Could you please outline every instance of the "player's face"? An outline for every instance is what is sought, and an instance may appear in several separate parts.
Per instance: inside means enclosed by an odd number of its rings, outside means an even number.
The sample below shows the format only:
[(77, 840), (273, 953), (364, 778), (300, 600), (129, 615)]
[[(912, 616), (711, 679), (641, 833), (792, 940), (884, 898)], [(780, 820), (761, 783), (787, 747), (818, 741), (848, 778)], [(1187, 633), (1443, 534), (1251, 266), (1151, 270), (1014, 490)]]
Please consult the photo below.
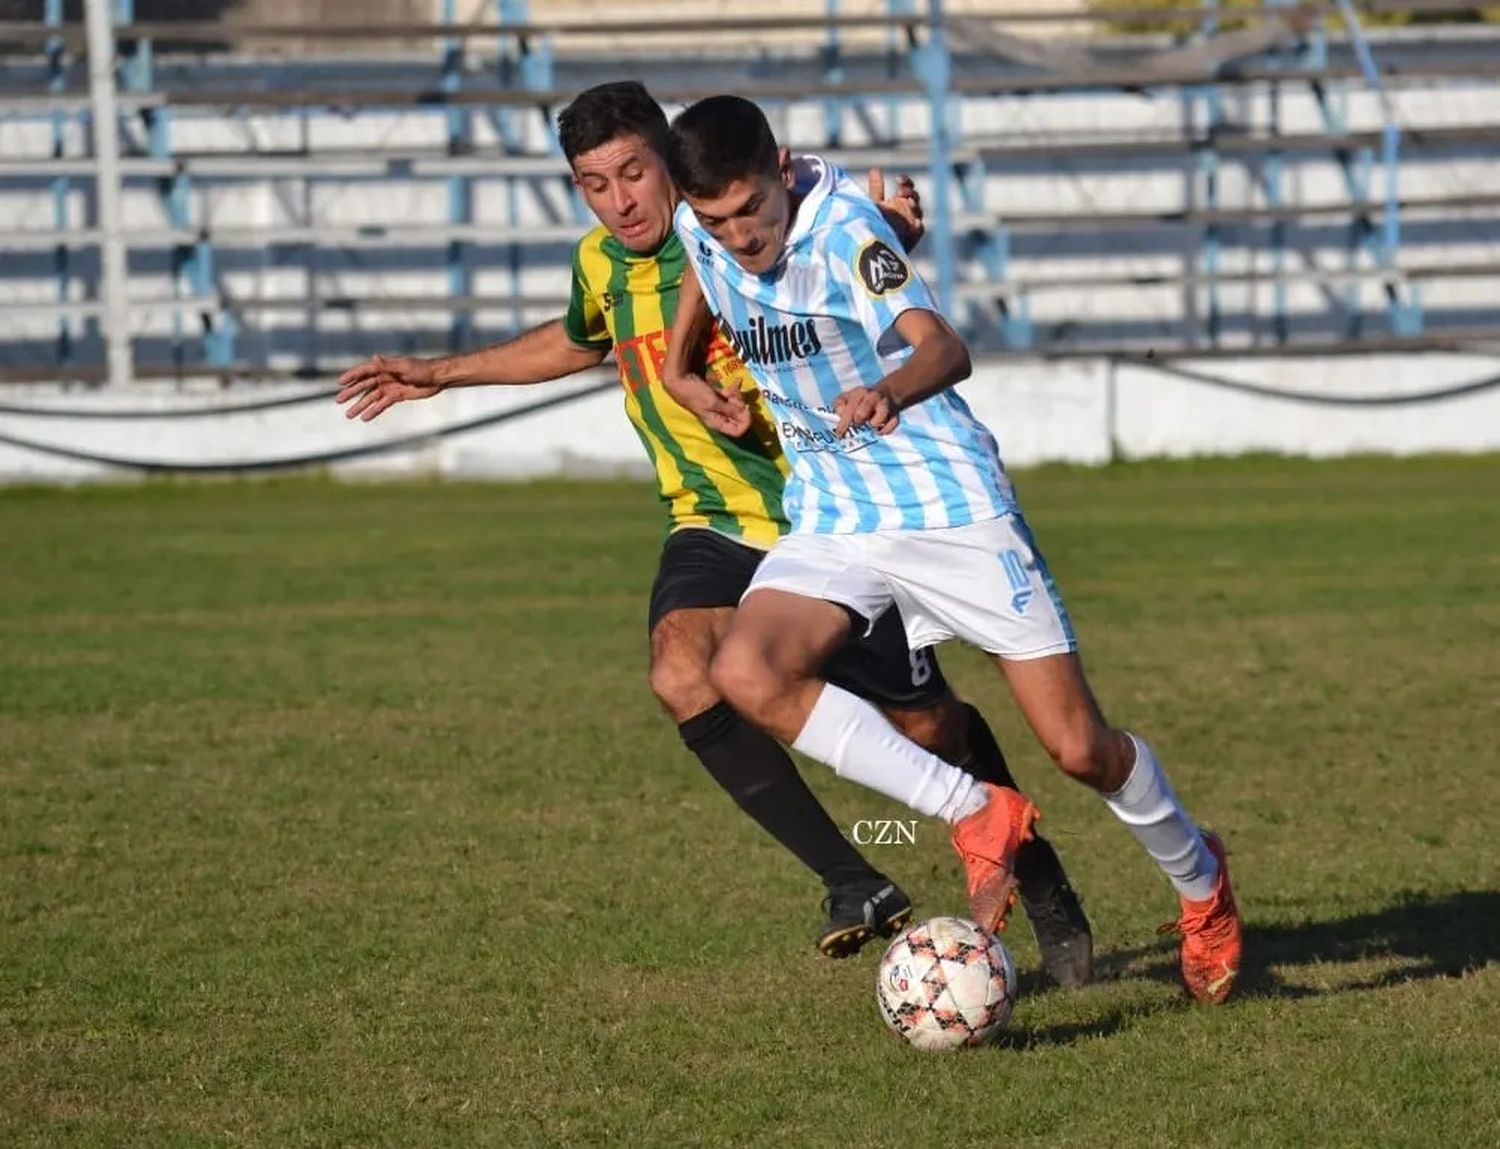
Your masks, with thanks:
[(745, 270), (762, 275), (774, 266), (784, 248), (792, 216), (791, 187), (794, 179), (789, 153), (782, 148), (779, 172), (737, 179), (716, 196), (700, 198), (684, 195), (702, 226), (721, 243)]
[(592, 212), (620, 243), (631, 250), (646, 255), (658, 249), (671, 232), (674, 203), (671, 182), (664, 161), (639, 134), (619, 137), (575, 157), (572, 167), (575, 182)]

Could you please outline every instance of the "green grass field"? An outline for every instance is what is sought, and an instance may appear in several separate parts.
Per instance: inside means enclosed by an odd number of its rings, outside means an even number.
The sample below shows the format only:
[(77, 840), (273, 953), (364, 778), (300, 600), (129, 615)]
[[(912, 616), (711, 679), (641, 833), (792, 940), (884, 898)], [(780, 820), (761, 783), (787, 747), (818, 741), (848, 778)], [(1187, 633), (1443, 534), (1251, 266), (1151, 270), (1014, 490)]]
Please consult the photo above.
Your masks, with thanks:
[[(644, 607), (661, 532), (655, 499), (639, 484), (343, 486), (315, 480), (0, 492), (0, 1145), (360, 1145), (903, 1146), (1495, 1145), (1500, 1123), (1500, 458), (1322, 463), (1256, 460), (1029, 471), (1018, 482), (1080, 630), (1094, 680), (1113, 717), (1150, 733), (1189, 808), (1228, 838), (1248, 936), (1243, 993), (1222, 1010), (1190, 1006), (1175, 983), (1175, 948), (1154, 929), (1176, 913), (1170, 889), (1101, 803), (1048, 767), (989, 669), (966, 650), (944, 654), (950, 678), (990, 714), (1092, 914), (1105, 979), (1074, 994), (1041, 988), (1023, 917), (1010, 930), (1024, 993), (1005, 1043), (949, 1057), (911, 1052), (885, 1030), (873, 1002), (876, 949), (841, 964), (814, 955), (819, 888), (715, 790), (645, 686)], [(919, 915), (962, 910), (962, 876), (940, 825), (923, 822), (916, 844), (869, 851), (917, 897)], [(810, 765), (808, 774), (841, 825), (905, 812)]]

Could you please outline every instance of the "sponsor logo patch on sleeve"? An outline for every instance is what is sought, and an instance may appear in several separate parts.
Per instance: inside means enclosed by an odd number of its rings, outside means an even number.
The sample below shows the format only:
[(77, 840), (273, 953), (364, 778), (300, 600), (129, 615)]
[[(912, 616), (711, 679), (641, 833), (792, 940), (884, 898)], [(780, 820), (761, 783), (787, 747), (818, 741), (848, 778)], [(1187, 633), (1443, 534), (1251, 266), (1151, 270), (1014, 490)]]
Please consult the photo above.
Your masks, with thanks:
[(902, 287), (908, 282), (911, 273), (908, 265), (904, 259), (881, 240), (875, 239), (866, 244), (861, 250), (857, 259), (857, 269), (859, 277), (865, 287), (871, 294), (879, 296)]

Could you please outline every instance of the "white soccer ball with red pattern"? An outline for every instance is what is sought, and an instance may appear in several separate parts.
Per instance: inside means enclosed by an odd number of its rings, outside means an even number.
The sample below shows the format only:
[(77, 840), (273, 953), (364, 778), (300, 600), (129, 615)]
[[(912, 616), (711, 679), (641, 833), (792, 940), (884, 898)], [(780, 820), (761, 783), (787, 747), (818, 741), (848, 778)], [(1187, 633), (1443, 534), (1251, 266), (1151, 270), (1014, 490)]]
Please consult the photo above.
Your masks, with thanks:
[(942, 1050), (982, 1044), (992, 1039), (1009, 1020), (1017, 997), (1015, 968), (1009, 952), (997, 936), (969, 920), (952, 917), (938, 917), (909, 926), (889, 944), (878, 969), (877, 999), (883, 1017), (891, 1028), (919, 1050)]

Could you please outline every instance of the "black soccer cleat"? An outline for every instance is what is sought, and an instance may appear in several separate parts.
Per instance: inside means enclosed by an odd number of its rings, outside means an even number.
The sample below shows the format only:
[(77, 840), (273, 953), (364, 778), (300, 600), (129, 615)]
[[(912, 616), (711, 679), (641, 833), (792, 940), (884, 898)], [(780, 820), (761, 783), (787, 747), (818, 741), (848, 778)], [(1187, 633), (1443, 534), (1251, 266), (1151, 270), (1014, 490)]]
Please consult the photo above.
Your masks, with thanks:
[(1021, 892), (1021, 901), (1033, 928), (1044, 970), (1062, 988), (1075, 988), (1089, 983), (1093, 976), (1092, 953), (1092, 936), (1086, 916), (1076, 895), (1070, 886), (1063, 884), (1052, 889), (1045, 897), (1034, 899)]
[(1044, 969), (1051, 979), (1064, 989), (1086, 985), (1093, 977), (1091, 929), (1088, 920), (1055, 852), (1045, 839), (1036, 838), (1026, 843), (1017, 856), (1017, 872), (1021, 879), (1020, 900), (1033, 929)]
[(817, 947), (826, 957), (841, 958), (852, 956), (876, 935), (889, 938), (908, 924), (912, 915), (912, 904), (908, 896), (894, 883), (886, 882), (880, 885), (869, 884), (831, 888), (824, 902), (828, 917), (817, 938)]

